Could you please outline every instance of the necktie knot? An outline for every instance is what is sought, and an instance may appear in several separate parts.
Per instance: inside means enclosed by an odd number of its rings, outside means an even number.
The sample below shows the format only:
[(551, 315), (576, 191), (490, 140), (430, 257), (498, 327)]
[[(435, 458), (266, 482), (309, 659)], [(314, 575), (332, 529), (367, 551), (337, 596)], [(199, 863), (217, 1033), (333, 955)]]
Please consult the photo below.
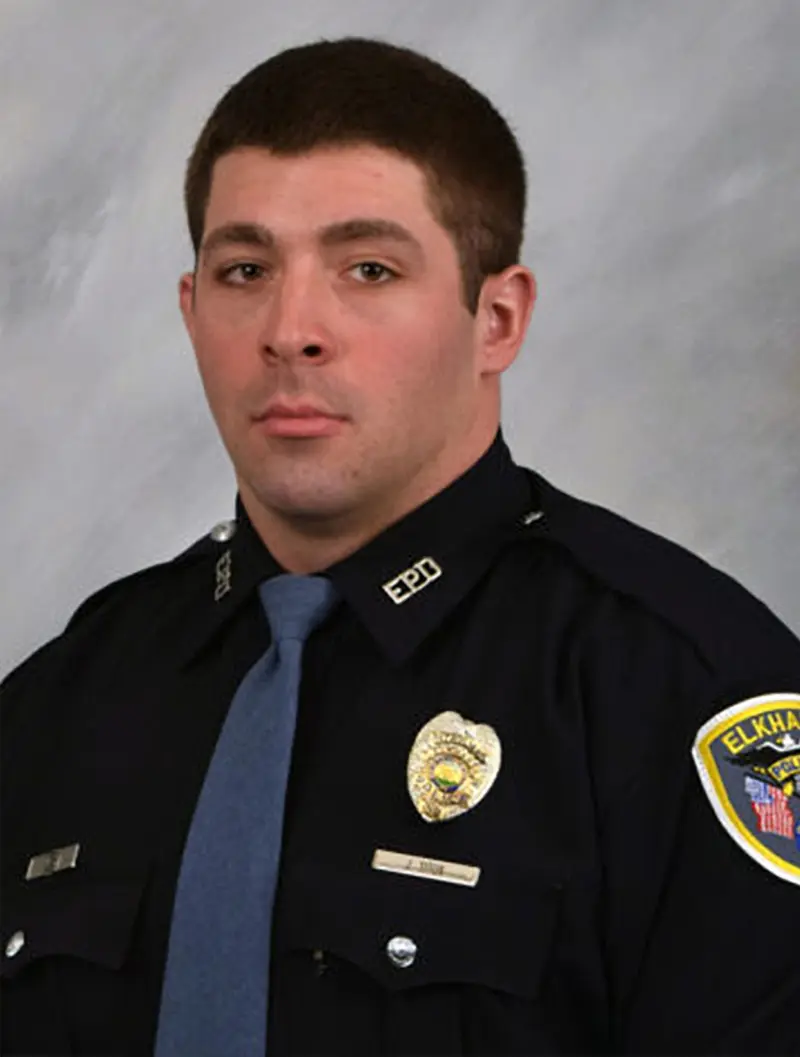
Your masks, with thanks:
[(270, 625), (273, 641), (278, 642), (288, 639), (304, 641), (315, 627), (319, 625), (331, 610), (336, 598), (336, 593), (331, 581), (321, 576), (282, 574), (262, 583), (259, 587), (259, 595)]

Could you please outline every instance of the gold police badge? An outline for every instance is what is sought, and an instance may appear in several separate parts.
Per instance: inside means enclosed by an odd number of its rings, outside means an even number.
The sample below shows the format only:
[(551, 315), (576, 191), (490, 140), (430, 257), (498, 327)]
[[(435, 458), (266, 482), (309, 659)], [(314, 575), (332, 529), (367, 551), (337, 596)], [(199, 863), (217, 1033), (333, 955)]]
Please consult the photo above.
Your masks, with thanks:
[(780, 693), (760, 696), (743, 701), (714, 716), (699, 730), (693, 749), (693, 756), (706, 793), (719, 820), (738, 845), (763, 867), (784, 880), (800, 885), (800, 694)]
[(408, 758), (407, 773), (408, 790), (415, 807), (426, 822), (441, 822), (457, 817), (474, 807), (489, 791), (499, 772), (501, 761), (501, 744), (496, 732), (489, 725), (472, 723), (453, 710), (436, 716), (422, 727), (415, 740)]

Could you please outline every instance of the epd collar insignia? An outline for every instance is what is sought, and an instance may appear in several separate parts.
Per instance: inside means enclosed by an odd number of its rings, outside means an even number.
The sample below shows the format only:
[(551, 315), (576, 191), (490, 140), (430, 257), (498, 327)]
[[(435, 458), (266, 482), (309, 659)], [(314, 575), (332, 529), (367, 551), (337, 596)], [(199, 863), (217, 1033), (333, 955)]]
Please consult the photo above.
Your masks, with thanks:
[(800, 885), (800, 694), (782, 693), (752, 698), (728, 708), (711, 719), (698, 732), (692, 753), (706, 792), (720, 821), (739, 846), (762, 866), (784, 880)]
[(467, 721), (457, 712), (447, 711), (431, 719), (418, 733), (409, 756), (407, 770), (408, 791), (419, 814), (428, 822), (441, 822), (457, 817), (474, 807), (489, 791), (500, 769), (501, 747), (498, 736), (490, 726)]

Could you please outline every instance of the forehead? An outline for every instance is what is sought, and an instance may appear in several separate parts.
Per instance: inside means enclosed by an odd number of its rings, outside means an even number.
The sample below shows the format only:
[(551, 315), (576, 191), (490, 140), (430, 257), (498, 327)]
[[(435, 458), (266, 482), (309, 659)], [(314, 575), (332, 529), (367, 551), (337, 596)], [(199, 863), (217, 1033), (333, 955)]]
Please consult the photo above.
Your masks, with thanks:
[(424, 234), (426, 227), (437, 226), (429, 206), (427, 184), (422, 170), (417, 164), (395, 152), (368, 145), (324, 147), (297, 156), (282, 156), (258, 147), (239, 148), (222, 156), (214, 165), (206, 215), (206, 228), (232, 219), (277, 224), (283, 218), (288, 225), (316, 226), (320, 223), (346, 219), (352, 215), (374, 214), (402, 220)]

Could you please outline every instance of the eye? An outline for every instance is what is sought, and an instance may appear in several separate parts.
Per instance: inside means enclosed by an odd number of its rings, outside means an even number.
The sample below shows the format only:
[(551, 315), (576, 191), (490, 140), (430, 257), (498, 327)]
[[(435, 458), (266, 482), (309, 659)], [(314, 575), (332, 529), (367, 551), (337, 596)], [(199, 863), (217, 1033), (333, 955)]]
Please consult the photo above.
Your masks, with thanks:
[(223, 281), (231, 285), (246, 285), (258, 278), (263, 274), (263, 267), (252, 262), (239, 262), (239, 263), (222, 268), (217, 276)]
[[(396, 278), (398, 273), (384, 265), (376, 261), (364, 261), (352, 266), (356, 269), (370, 269), (374, 273), (374, 269), (378, 269), (381, 272)], [(367, 285), (376, 285), (380, 284), (369, 278)]]

